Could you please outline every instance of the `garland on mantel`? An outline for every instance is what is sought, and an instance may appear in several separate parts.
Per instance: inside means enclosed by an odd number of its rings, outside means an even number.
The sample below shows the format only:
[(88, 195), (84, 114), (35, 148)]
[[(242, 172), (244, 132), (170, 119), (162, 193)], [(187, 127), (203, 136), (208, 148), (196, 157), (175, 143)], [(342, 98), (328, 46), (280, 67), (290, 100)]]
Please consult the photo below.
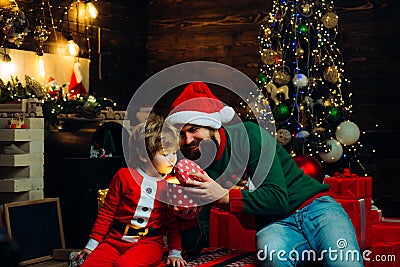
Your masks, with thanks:
[(66, 93), (67, 84), (58, 85), (56, 82), (50, 82), (44, 85), (25, 74), (25, 86), (17, 77), (13, 77), (6, 83), (0, 78), (0, 104), (9, 103), (14, 103), (19, 102), (23, 99), (32, 98), (38, 98), (43, 104), (43, 115), (46, 121), (51, 125), (57, 125), (60, 117), (65, 118), (76, 118), (97, 119), (101, 110), (108, 106), (113, 106), (114, 102), (108, 98), (97, 98), (92, 95), (73, 95)]

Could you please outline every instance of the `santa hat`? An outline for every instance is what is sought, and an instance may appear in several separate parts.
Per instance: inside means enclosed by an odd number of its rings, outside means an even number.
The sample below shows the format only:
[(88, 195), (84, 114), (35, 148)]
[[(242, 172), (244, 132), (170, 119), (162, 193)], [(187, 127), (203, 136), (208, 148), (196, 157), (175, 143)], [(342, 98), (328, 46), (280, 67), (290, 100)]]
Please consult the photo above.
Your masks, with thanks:
[(54, 77), (50, 76), (49, 75), (48, 82), (50, 84), (52, 84), (57, 83), (57, 82)]
[(219, 129), (223, 123), (226, 123), (232, 120), (235, 114), (233, 108), (224, 105), (211, 91), (205, 83), (201, 82), (193, 82), (188, 85), (176, 99), (172, 104), (170, 114), (167, 118), (168, 121), (173, 124), (184, 124), (188, 123), (203, 126), (207, 126), (215, 129)]

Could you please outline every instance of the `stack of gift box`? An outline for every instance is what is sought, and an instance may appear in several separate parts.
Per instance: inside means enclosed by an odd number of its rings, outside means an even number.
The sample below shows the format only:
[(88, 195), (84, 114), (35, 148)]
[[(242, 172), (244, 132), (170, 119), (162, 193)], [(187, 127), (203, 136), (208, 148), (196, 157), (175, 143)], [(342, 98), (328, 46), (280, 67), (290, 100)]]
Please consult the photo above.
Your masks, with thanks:
[(231, 249), (235, 249), (245, 251), (256, 251), (255, 238), (256, 233), (254, 225), (244, 225), (243, 222), (248, 221), (246, 222), (252, 221), (255, 225), (254, 216), (247, 214), (243, 215), (247, 218), (243, 218), (237, 217), (241, 215), (235, 215), (226, 211), (220, 210), (219, 208), (213, 207), (210, 214), (210, 222), (209, 243), (210, 247), (217, 248), (222, 247)]
[(383, 217), (382, 211), (373, 205), (372, 198), (372, 177), (360, 177), (355, 174), (351, 174), (349, 169), (345, 169), (343, 173), (337, 173), (333, 176), (324, 178), (324, 183), (329, 184), (330, 188), (329, 193), (333, 197), (340, 203), (349, 216), (353, 224), (361, 250), (364, 251), (364, 258), (370, 259), (364, 261), (365, 266), (371, 267), (388, 266), (400, 266), (400, 218), (387, 218)]
[[(349, 169), (345, 169), (343, 173), (336, 173), (334, 176), (325, 178), (323, 182), (330, 185), (329, 194), (339, 202), (347, 213), (354, 227), (359, 245), (363, 253), (365, 259), (370, 259), (364, 261), (365, 266), (369, 267), (390, 266), (400, 266), (400, 218), (385, 218), (382, 211), (373, 205), (372, 196), (372, 177), (360, 177), (355, 174), (351, 174)], [(255, 250), (255, 230), (247, 229), (240, 223), (243, 220), (228, 212), (214, 208), (211, 210), (210, 225), (210, 246), (217, 247), (223, 247), (253, 251)], [(248, 221), (252, 216), (247, 216)]]

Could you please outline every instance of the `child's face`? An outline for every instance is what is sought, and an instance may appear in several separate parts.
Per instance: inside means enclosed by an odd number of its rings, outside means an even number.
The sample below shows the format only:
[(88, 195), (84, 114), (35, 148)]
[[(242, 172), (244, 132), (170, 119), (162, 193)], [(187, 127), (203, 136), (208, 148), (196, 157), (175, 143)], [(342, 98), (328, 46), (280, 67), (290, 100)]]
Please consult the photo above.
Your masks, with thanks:
[(163, 174), (169, 174), (172, 170), (177, 161), (177, 155), (175, 147), (174, 149), (164, 149), (156, 153), (156, 154), (151, 161), (154, 167), (157, 171), (158, 173)]

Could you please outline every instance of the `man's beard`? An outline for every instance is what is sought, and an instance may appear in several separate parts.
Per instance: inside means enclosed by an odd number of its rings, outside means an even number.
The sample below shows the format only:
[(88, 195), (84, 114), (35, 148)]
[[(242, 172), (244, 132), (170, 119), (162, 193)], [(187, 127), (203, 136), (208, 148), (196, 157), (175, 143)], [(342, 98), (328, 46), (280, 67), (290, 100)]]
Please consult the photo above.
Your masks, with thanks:
[(210, 137), (202, 140), (194, 139), (190, 144), (186, 144), (181, 147), (181, 151), (183, 156), (188, 159), (196, 161), (199, 165), (205, 168), (211, 164), (214, 160), (217, 152), (219, 148), (219, 144), (213, 133), (212, 133)]

